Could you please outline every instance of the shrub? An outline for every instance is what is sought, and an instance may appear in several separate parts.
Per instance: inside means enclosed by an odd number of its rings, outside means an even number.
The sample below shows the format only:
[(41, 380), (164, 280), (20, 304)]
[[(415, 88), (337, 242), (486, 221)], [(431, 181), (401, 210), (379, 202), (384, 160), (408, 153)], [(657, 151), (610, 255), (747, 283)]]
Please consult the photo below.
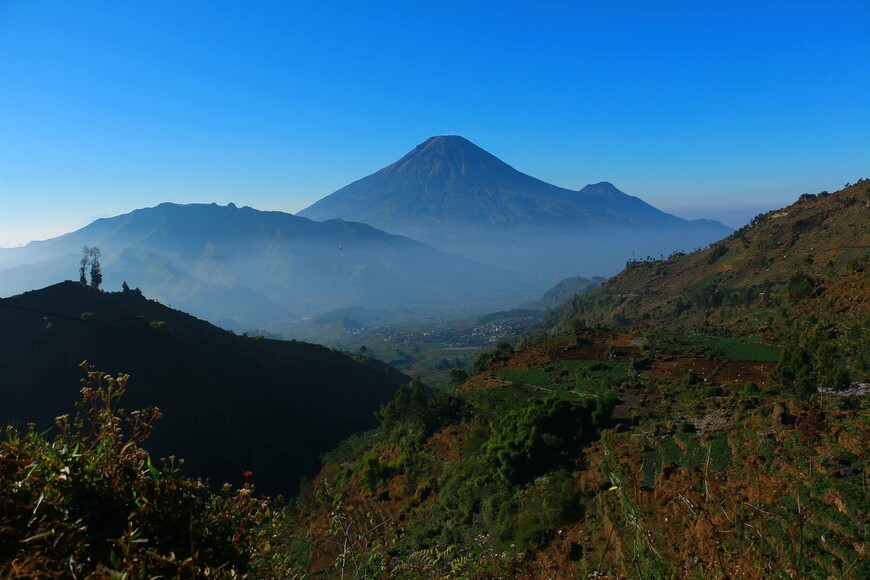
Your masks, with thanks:
[(23, 433), (9, 426), (0, 448), (0, 532), (0, 576), (33, 577), (60, 576), (132, 576), (208, 577), (218, 569), (231, 574), (244, 572), (252, 558), (262, 551), (270, 532), (261, 527), (277, 513), (275, 502), (255, 499), (251, 484), (234, 491), (227, 485), (218, 493), (211, 492), (203, 481), (180, 476), (180, 462), (171, 457), (158, 468), (140, 444), (147, 439), (161, 413), (155, 408), (127, 413), (118, 406), (130, 379), (127, 375), (112, 377), (83, 362), (82, 396), (75, 418), (63, 415), (56, 419), (58, 431), (53, 440), (31, 426)]
[(362, 463), (361, 478), (370, 491), (374, 491), (378, 486), (386, 483), (392, 478), (404, 469), (406, 462), (406, 456), (403, 454), (393, 461), (382, 461), (379, 450), (375, 448), (365, 455)]
[(800, 344), (795, 337), (783, 351), (779, 363), (772, 376), (778, 383), (792, 392), (799, 398), (805, 398), (816, 392), (815, 378), (812, 371), (812, 358), (808, 350)]
[(711, 249), (710, 253), (707, 257), (708, 264), (713, 264), (716, 262), (729, 251), (729, 247), (724, 244), (717, 244)]
[(760, 394), (762, 392), (757, 383), (753, 382), (748, 382), (743, 385), (742, 394), (744, 397), (748, 397)]
[(428, 392), (420, 380), (415, 380), (410, 385), (400, 388), (393, 400), (380, 408), (376, 413), (376, 417), (386, 432), (397, 432), (402, 431), (410, 435), (413, 440), (407, 442), (417, 444), (440, 427), (452, 423), (462, 416), (464, 408), (460, 399), (442, 390)]
[(512, 538), (518, 549), (525, 550), (535, 545), (546, 544), (556, 533), (558, 526), (581, 516), (583, 511), (582, 507), (576, 496), (578, 485), (566, 470), (558, 470), (537, 479), (525, 489), (517, 495), (515, 523), (512, 530)]
[(495, 351), (489, 352), (483, 352), (474, 360), (472, 367), (474, 373), (480, 373), (486, 371), (494, 362), (510, 360), (514, 353), (514, 349), (512, 345), (506, 341), (502, 341), (497, 344)]
[(587, 398), (579, 403), (556, 397), (537, 399), (525, 407), (507, 414), (500, 422), (495, 434), (484, 446), (486, 453), (496, 465), (500, 476), (515, 483), (523, 483), (548, 471), (560, 467), (579, 450), (597, 437), (603, 422), (608, 421), (613, 405), (613, 400), (594, 402)]
[(459, 386), (463, 384), (468, 378), (468, 373), (464, 369), (460, 368), (452, 368), (449, 374), (451, 385), (455, 386)]
[(816, 279), (802, 271), (798, 270), (793, 273), (788, 282), (787, 291), (790, 298), (794, 301), (796, 301), (813, 296), (816, 292), (819, 284)]

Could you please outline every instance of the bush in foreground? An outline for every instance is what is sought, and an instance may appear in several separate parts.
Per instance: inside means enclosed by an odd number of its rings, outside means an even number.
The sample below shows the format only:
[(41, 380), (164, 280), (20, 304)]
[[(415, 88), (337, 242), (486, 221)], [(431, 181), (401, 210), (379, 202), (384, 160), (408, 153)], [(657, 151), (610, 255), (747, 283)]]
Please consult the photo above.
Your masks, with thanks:
[(253, 559), (268, 551), (281, 515), (274, 500), (255, 498), (250, 483), (234, 491), (227, 485), (216, 494), (202, 480), (183, 477), (179, 471), (180, 462), (171, 457), (157, 468), (141, 445), (161, 415), (156, 408), (126, 413), (119, 405), (130, 377), (124, 375), (112, 377), (83, 362), (82, 397), (74, 418), (64, 414), (56, 419), (57, 431), (53, 439), (29, 425), (24, 433), (10, 426), (0, 447), (0, 577), (155, 577), (233, 577), (245, 573)]

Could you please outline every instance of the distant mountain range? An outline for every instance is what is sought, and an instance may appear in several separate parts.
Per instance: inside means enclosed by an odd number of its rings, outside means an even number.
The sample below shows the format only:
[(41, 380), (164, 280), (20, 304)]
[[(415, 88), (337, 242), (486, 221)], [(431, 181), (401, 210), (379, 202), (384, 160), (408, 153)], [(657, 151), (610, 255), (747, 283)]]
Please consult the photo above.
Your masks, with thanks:
[(166, 203), (94, 222), (75, 232), (20, 248), (0, 249), (0, 296), (7, 296), (76, 277), (82, 246), (98, 246), (102, 252), (104, 288), (119, 289), (124, 281), (152, 297), (230, 329), (286, 329), (290, 321), (352, 307), (400, 312), (402, 320), (436, 319), (477, 314), (517, 305), (541, 293), (561, 279), (580, 275), (588, 278), (616, 273), (627, 260), (701, 247), (728, 234), (728, 227), (708, 220), (687, 221), (665, 213), (605, 182), (571, 192), (521, 173), (460, 136), (433, 137), (395, 163), (328, 196), (295, 216), (231, 205)]
[(50, 240), (31, 243), (22, 248), (0, 249), (0, 297), (76, 277), (82, 245), (98, 246), (101, 250), (105, 289), (120, 289), (122, 280), (157, 299), (211, 321), (238, 328), (272, 325), (283, 320), (347, 307), (398, 308), (473, 305), (501, 297), (531, 294), (522, 278), (456, 255), (450, 255), (405, 237), (391, 235), (364, 224), (330, 220), (322, 223), (280, 212), (259, 211), (248, 207), (166, 203), (115, 217), (98, 220), (77, 231)]
[(242, 470), (252, 470), (259, 490), (275, 493), (292, 492), (302, 475), (317, 465), (319, 455), (353, 432), (374, 426), (374, 412), (410, 379), (382, 362), (348, 355), (311, 344), (241, 337), (132, 292), (99, 292), (72, 281), (0, 300), (0, 425), (34, 421), (40, 431), (53, 426), (55, 416), (74, 411), (73, 403), (79, 400), (81, 370), (76, 366), (85, 359), (109, 374), (129, 373), (132, 377), (122, 406), (129, 411), (156, 404), (164, 414), (147, 448), (158, 457), (174, 454), (186, 460), (189, 473), (210, 477), (215, 484), (240, 482)]
[(617, 272), (631, 256), (655, 256), (706, 245), (727, 235), (731, 230), (717, 221), (705, 220), (688, 221), (663, 212), (603, 181), (574, 192), (526, 175), (460, 136), (431, 137), (396, 162), (325, 197), (297, 214), (317, 220), (340, 219), (362, 222), (392, 233), (405, 235), (450, 252), (457, 253), (491, 265), (521, 270), (555, 279), (575, 275), (608, 275)]

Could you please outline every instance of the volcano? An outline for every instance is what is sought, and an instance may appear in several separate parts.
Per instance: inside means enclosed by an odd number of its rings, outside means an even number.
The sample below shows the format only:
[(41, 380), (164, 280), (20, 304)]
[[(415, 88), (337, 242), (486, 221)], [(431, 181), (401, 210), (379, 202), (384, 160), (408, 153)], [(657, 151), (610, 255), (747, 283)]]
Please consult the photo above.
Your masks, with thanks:
[[(663, 254), (705, 245), (730, 233), (730, 228), (711, 220), (688, 221), (659, 210), (638, 198), (624, 193), (607, 181), (589, 185), (577, 191), (555, 186), (521, 172), (461, 136), (438, 136), (428, 139), (394, 163), (327, 196), (297, 214), (315, 220), (340, 219), (362, 222), (392, 233), (408, 236), (442, 249), (503, 267), (511, 267), (545, 275), (606, 274), (618, 271), (629, 257)], [(597, 244), (597, 256), (585, 255), (591, 243)]]

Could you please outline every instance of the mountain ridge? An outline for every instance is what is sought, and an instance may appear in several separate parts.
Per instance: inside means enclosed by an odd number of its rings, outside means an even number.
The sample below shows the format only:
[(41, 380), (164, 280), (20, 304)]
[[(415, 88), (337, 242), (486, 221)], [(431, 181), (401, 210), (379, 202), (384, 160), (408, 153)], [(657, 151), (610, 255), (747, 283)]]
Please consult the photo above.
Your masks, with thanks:
[(501, 299), (523, 284), (515, 277), (463, 257), (449, 255), (417, 241), (380, 231), (370, 225), (340, 220), (318, 222), (281, 212), (267, 212), (233, 205), (201, 204), (178, 205), (169, 202), (110, 218), (102, 218), (75, 232), (0, 253), (0, 295), (8, 295), (53, 283), (74, 275), (82, 245), (101, 247), (105, 286), (119, 288), (123, 280), (142, 289), (148, 294), (210, 320), (232, 319), (255, 327), (301, 315), (345, 307), (427, 306)]

